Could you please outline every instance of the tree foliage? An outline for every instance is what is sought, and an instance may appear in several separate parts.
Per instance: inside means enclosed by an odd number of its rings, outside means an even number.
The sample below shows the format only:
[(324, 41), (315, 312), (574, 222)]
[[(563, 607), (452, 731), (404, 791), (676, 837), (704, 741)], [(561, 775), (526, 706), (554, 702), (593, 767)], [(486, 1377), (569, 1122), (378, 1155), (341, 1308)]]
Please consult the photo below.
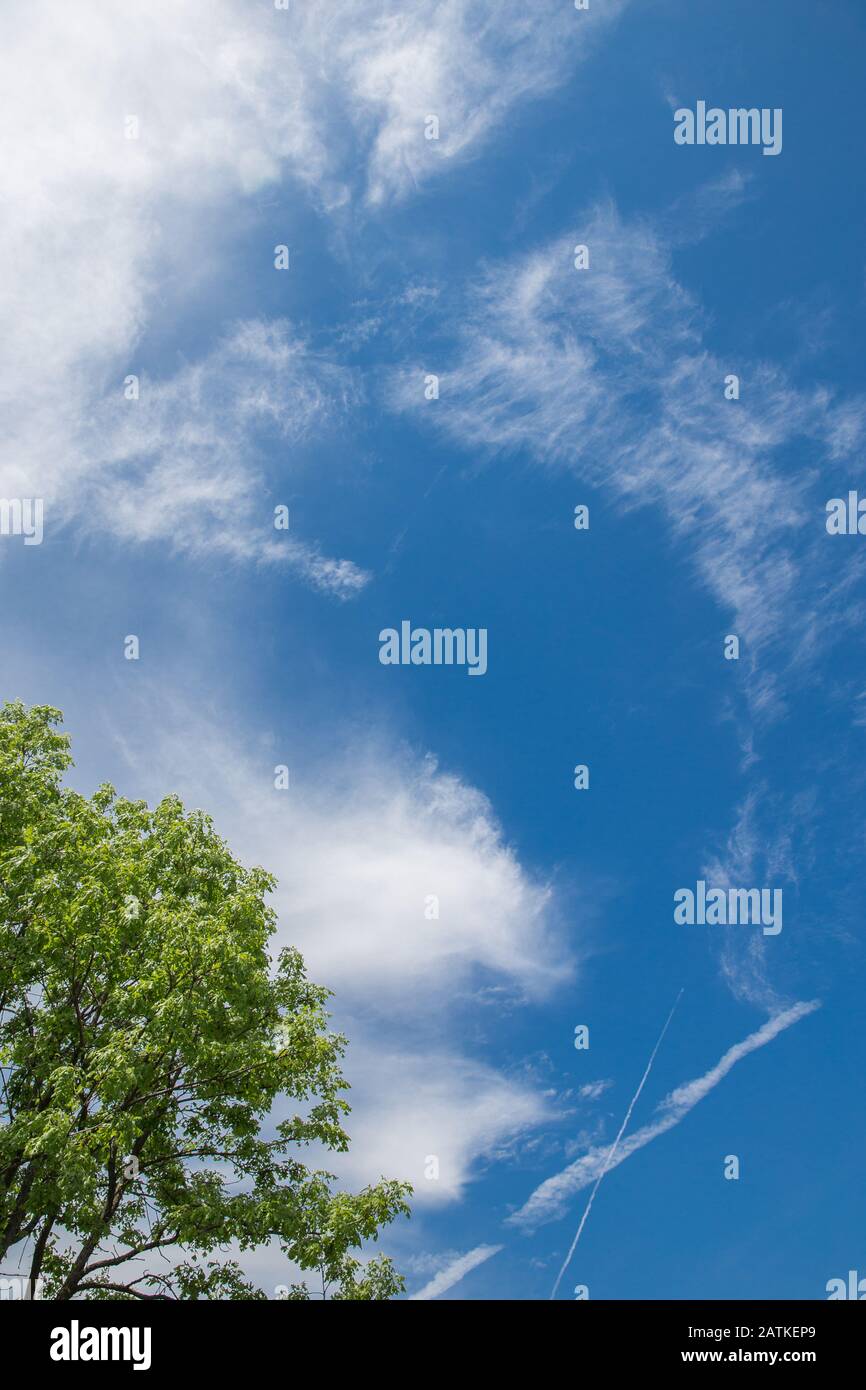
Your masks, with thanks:
[(52, 1298), (265, 1298), (228, 1255), (274, 1242), (303, 1271), (316, 1271), (315, 1291), (297, 1282), (286, 1296), (381, 1300), (401, 1291), (402, 1281), (386, 1258), (361, 1263), (353, 1252), (407, 1208), (408, 1185), (385, 1180), (356, 1194), (334, 1190), (333, 1177), (301, 1162), (305, 1146), (315, 1143), (337, 1152), (347, 1149), (345, 1083), (340, 1068), (345, 1039), (327, 1030), (327, 990), (308, 981), (299, 952), (286, 948), (273, 963), (267, 949), (276, 921), (266, 898), (275, 880), (261, 868), (243, 868), (202, 811), (189, 812), (171, 795), (154, 808), (121, 798), (106, 784), (88, 799), (62, 784), (71, 759), (58, 710), (15, 703), (0, 708), (0, 1263), (25, 1251), (24, 1271)]

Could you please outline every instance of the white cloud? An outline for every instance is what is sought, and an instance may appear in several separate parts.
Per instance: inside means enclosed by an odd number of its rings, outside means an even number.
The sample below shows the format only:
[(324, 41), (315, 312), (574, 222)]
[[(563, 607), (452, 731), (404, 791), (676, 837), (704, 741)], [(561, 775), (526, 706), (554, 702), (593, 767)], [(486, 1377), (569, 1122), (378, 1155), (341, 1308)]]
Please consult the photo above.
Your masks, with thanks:
[[(432, 758), (421, 762), (360, 750), (353, 756), (354, 784), (337, 796), (312, 790), (281, 812), (282, 859), (287, 855), (285, 889), (278, 893), (283, 929), (302, 945), (316, 969), (349, 995), (373, 987), (397, 995), (414, 987), (454, 992), (467, 986), (479, 968), (538, 998), (564, 979), (566, 970), (555, 936), (553, 890), (529, 876), (504, 840), (487, 798), (455, 776), (440, 772)], [(405, 998), (397, 1007), (426, 1008), (424, 1001)], [(424, 916), (438, 909), (438, 918)]]
[[(60, 519), (85, 519), (95, 482), (104, 493), (118, 475), (117, 461), (94, 449), (88, 425), (133, 366), (134, 351), (149, 328), (171, 329), (193, 290), (220, 280), (225, 229), (247, 215), (243, 204), (268, 186), (288, 177), (298, 194), (333, 212), (355, 195), (373, 205), (404, 194), (423, 178), (476, 151), (517, 103), (562, 81), (593, 35), (621, 8), (621, 0), (590, 16), (564, 10), (557, 0), (542, 0), (531, 17), (517, 1), (334, 0), (327, 6), (292, 5), (287, 12), (238, 0), (211, 0), (205, 12), (196, 0), (135, 0), (118, 7), (85, 0), (71, 7), (44, 0), (21, 0), (6, 6), (0, 72), (5, 107), (0, 139), (5, 195), (0, 242), (0, 417), (0, 493), (45, 499), (49, 531)], [(110, 503), (128, 539), (148, 538), (178, 485), (178, 456), (142, 462), (132, 504)], [(252, 476), (235, 477), (219, 458), (212, 478), (198, 461), (185, 470), (186, 493), (207, 508), (215, 536), (214, 494), (225, 483), (231, 500)], [(314, 546), (308, 556), (297, 550), (298, 568), (314, 583), (346, 593), (358, 580), (349, 563), (319, 558)], [(223, 550), (259, 555), (260, 548), (229, 524), (219, 538)], [(424, 140), (424, 119), (431, 110), (442, 118), (441, 140)], [(165, 416), (189, 374), (161, 389)], [(241, 419), (231, 420), (231, 435), (240, 444)], [(198, 446), (209, 442), (199, 419)]]
[(140, 399), (128, 402), (119, 392), (103, 403), (89, 432), (88, 451), (96, 466), (90, 479), (78, 481), (77, 500), (84, 528), (140, 543), (158, 541), (188, 553), (289, 565), (317, 587), (346, 598), (362, 588), (369, 577), (350, 561), (330, 559), (286, 530), (274, 531), (274, 513), (263, 505), (263, 465), (251, 440), (263, 429), (277, 436), (281, 445), (301, 442), (313, 432), (321, 436), (331, 421), (357, 400), (358, 390), (352, 373), (312, 354), (285, 323), (254, 321), (240, 324), (204, 360), (185, 366), (168, 380), (142, 381)]
[[(129, 712), (118, 742), (130, 770), (131, 791), (152, 801), (171, 787), (189, 806), (204, 805), (241, 860), (263, 864), (280, 880), (274, 901), (280, 921), (273, 948), (292, 943), (302, 951), (311, 978), (334, 990), (334, 1019), (350, 1038), (345, 1071), (352, 1086), (349, 1154), (327, 1156), (327, 1165), (354, 1186), (386, 1176), (412, 1181), (418, 1205), (458, 1199), (482, 1160), (496, 1162), (510, 1143), (557, 1117), (550, 1093), (525, 1073), (503, 1074), (461, 1048), (459, 1040), (476, 992), (495, 982), (514, 1001), (542, 999), (572, 975), (571, 963), (562, 941), (552, 889), (529, 872), (506, 843), (487, 798), (456, 776), (379, 741), (330, 749), (327, 763), (309, 767), (288, 792), (273, 789), (273, 752), (257, 749), (162, 693), (149, 702), (146, 739)], [(440, 918), (425, 918), (425, 900), (434, 893), (440, 897)], [(439, 1177), (425, 1178), (426, 1158), (438, 1157)], [(494, 1006), (487, 1004), (487, 1027), (495, 1025)]]
[[(305, 20), (304, 39), (321, 58), (331, 82), (342, 85), (357, 128), (368, 133), (368, 199), (373, 204), (404, 195), (451, 164), (478, 151), (496, 127), (504, 124), (517, 104), (543, 95), (564, 81), (578, 61), (625, 7), (626, 0), (614, 0), (580, 14), (556, 0), (537, 0), (530, 13), (518, 0), (442, 0), (435, 4), (389, 0), (371, 5), (347, 0), (330, 7), (330, 24), (323, 26), (319, 11)], [(439, 118), (439, 139), (425, 140), (423, 123), (429, 114)]]
[(541, 1126), (560, 1121), (551, 1097), (530, 1087), (524, 1079), (505, 1075), (460, 1053), (460, 1025), (452, 1015), (450, 1048), (440, 1047), (430, 1033), (429, 1047), (424, 1048), (424, 1029), (408, 1030), (403, 1042), (389, 1029), (387, 1043), (378, 1039), (360, 1014), (347, 1025), (350, 1038), (345, 1070), (350, 1081), (352, 1112), (346, 1126), (352, 1143), (346, 1155), (327, 1155), (324, 1165), (356, 1187), (384, 1176), (409, 1181), (414, 1188), (413, 1207), (437, 1208), (461, 1199), (468, 1185), (501, 1156), (502, 1146)]
[(732, 1069), (740, 1059), (771, 1041), (783, 1031), (820, 1007), (820, 1000), (799, 1003), (773, 1016), (759, 1029), (727, 1050), (717, 1064), (702, 1076), (677, 1088), (657, 1107), (656, 1118), (624, 1140), (612, 1155), (610, 1145), (596, 1146), (561, 1172), (546, 1180), (532, 1193), (526, 1203), (508, 1219), (510, 1223), (530, 1231), (565, 1214), (571, 1196), (596, 1182), (605, 1171), (615, 1167), (657, 1137), (676, 1126)]
[(474, 1269), (501, 1251), (502, 1245), (482, 1245), (454, 1259), (419, 1291), (411, 1296), (410, 1301), (429, 1300), (437, 1297), (451, 1288)]
[(598, 1100), (613, 1084), (612, 1080), (599, 1080), (582, 1085), (579, 1089), (578, 1094), (581, 1099), (588, 1100)]
[[(84, 3), (71, 8), (35, 0), (7, 11), (0, 73), (7, 109), (0, 136), (8, 199), (0, 240), (0, 311), (8, 327), (0, 345), (2, 433), (0, 485), (6, 494), (44, 497), (49, 535), (59, 519), (87, 519), (93, 500), (127, 538), (144, 539), (158, 531), (160, 515), (179, 507), (182, 525), (173, 538), (181, 545), (192, 510), (208, 511), (211, 537), (228, 549), (256, 548), (238, 535), (237, 517), (217, 536), (221, 489), (229, 508), (253, 478), (216, 451), (212, 472), (205, 464), (217, 421), (186, 420), (187, 437), (198, 453), (178, 478), (178, 449), (137, 459), (140, 476), (124, 502), (118, 485), (128, 482), (91, 427), (119, 395), (134, 348), (150, 323), (171, 326), (190, 289), (214, 270), (212, 248), (221, 240), (212, 220), (219, 209), (277, 177), (284, 161), (295, 157), (315, 179), (324, 167), (299, 80), (284, 81), (265, 24), (252, 22), (250, 8), (215, 0), (206, 13), (190, 0), (153, 0), (116, 7)], [(195, 370), (190, 370), (162, 389), (151, 422), (162, 412), (167, 427)], [(230, 433), (243, 454), (242, 418), (232, 418)], [(137, 139), (125, 138), (127, 116), (141, 122)], [(306, 570), (329, 580), (312, 552)], [(247, 356), (247, 379), (256, 364)]]

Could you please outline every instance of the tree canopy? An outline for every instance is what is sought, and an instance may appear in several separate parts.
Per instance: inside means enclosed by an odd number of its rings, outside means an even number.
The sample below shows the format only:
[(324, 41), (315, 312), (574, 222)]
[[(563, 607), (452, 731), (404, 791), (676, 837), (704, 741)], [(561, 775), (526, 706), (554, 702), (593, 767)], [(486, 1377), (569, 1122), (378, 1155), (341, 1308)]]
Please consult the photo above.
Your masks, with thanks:
[(171, 795), (152, 809), (103, 785), (88, 799), (62, 783), (71, 758), (59, 711), (15, 702), (0, 708), (0, 1261), (4, 1274), (11, 1253), (47, 1298), (266, 1298), (229, 1255), (274, 1243), (292, 1263), (316, 1275), (291, 1284), (290, 1298), (384, 1299), (404, 1286), (388, 1258), (361, 1260), (358, 1249), (407, 1208), (408, 1184), (383, 1180), (356, 1194), (337, 1190), (332, 1175), (300, 1161), (310, 1143), (345, 1151), (346, 1084), (340, 1068), (346, 1039), (328, 1030), (327, 990), (308, 981), (299, 952), (285, 948), (273, 962), (267, 946), (277, 924), (267, 898), (275, 879), (261, 868), (243, 868), (202, 811), (188, 811)]

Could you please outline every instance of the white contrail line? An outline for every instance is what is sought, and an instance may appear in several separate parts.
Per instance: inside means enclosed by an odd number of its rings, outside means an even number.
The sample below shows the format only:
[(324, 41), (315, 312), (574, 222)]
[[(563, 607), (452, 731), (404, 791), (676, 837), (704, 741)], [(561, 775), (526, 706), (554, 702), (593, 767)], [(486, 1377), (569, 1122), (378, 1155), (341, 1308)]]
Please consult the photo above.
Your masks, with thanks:
[(658, 1038), (638, 1087), (627, 1110), (621, 1126), (591, 1193), (575, 1236), (555, 1283), (550, 1299), (555, 1299), (560, 1283), (571, 1260), (601, 1183), (608, 1169), (650, 1072), (654, 1061), (684, 991), (681, 989)]

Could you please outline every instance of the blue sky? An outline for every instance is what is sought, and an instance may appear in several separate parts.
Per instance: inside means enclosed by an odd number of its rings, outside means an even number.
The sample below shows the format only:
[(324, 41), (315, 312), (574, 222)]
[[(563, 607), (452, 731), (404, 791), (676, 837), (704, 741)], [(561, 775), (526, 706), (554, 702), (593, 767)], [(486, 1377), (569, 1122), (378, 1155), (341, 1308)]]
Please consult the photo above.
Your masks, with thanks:
[[(547, 1299), (671, 1007), (683, 993), (557, 1295), (587, 1285), (590, 1298), (824, 1298), (827, 1280), (865, 1267), (862, 1000), (864, 538), (827, 535), (824, 504), (862, 485), (864, 289), (861, 73), (866, 16), (853, 0), (710, 4), (485, 0), (305, 3), (169, 0), (75, 7), (13, 4), (4, 80), (13, 114), (5, 134), (15, 209), (4, 234), (3, 496), (44, 498), (44, 543), (1, 536), (3, 695), (62, 707), (77, 755), (75, 783), (206, 806), (238, 852), (279, 875), (280, 939), (299, 944), (349, 1038), (353, 1152), (334, 1164), (342, 1182), (405, 1176), (416, 1185), (414, 1216), (383, 1237), (416, 1296)], [(675, 924), (672, 894), (701, 880), (721, 886), (782, 888), (784, 930)], [(487, 629), (488, 671), (379, 663), (379, 632), (406, 619), (418, 626)], [(673, 111), (697, 104), (783, 109), (783, 148), (676, 146)], [(276, 1254), (262, 1251), (250, 1262), (267, 1289), (292, 1278)], [(630, 1153), (627, 1142), (672, 1112), (682, 1117)], [(759, 1041), (701, 1086), (723, 1055), (757, 1033)], [(575, 244), (590, 246), (590, 269), (573, 269)], [(573, 789), (575, 764), (590, 766), (590, 789)], [(140, 660), (124, 660), (125, 635), (140, 637)], [(290, 767), (290, 790), (274, 790), (275, 765)], [(277, 505), (290, 507), (290, 531), (273, 530)], [(723, 659), (726, 635), (740, 637), (740, 660)], [(740, 400), (724, 400), (727, 374), (740, 376)], [(573, 529), (578, 503), (590, 507), (590, 530)], [(724, 1179), (725, 1156), (739, 1156), (740, 1179)], [(140, 399), (123, 398), (128, 374), (140, 377)], [(576, 1025), (589, 1026), (590, 1048), (574, 1049)]]

